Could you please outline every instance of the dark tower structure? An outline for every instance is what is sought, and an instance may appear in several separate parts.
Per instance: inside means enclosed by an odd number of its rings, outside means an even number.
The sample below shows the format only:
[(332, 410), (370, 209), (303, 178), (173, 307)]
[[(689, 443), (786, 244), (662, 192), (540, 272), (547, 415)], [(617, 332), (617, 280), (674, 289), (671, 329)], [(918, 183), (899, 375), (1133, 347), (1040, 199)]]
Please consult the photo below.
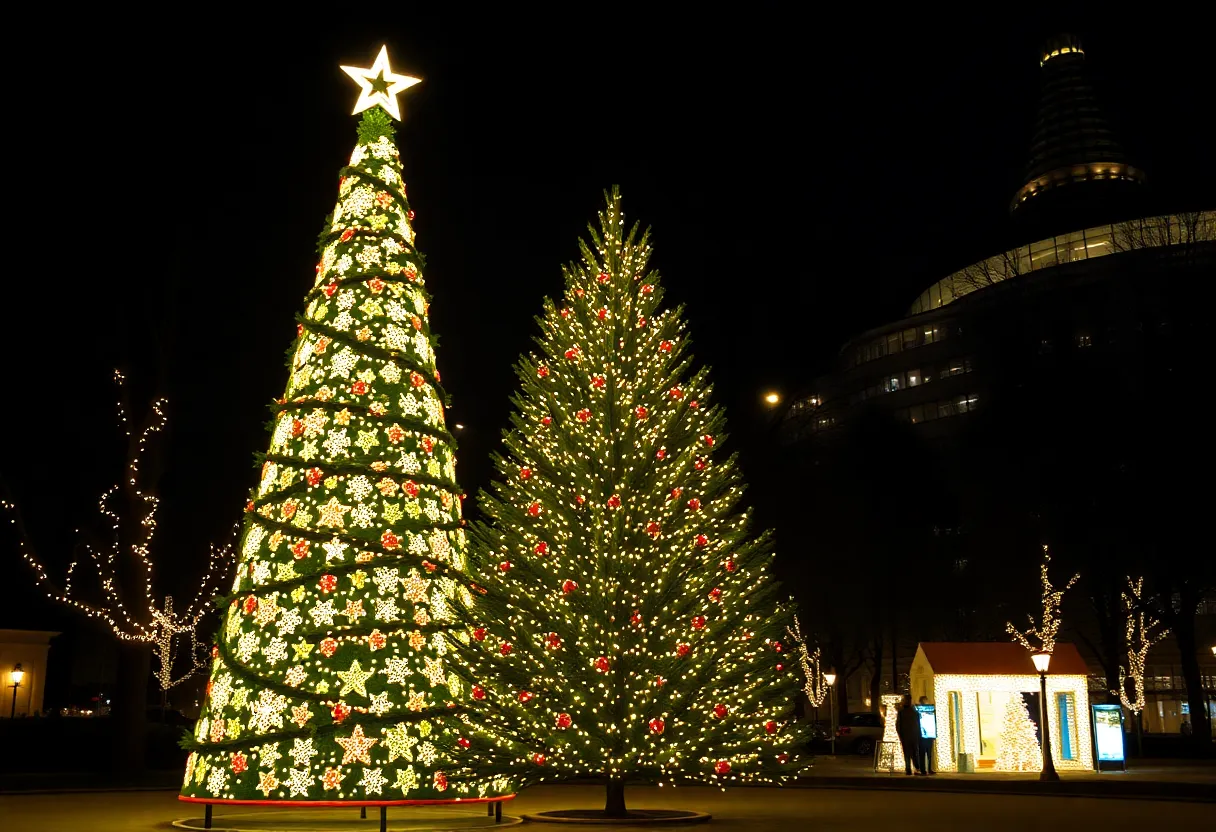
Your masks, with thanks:
[(1143, 171), (1133, 166), (1105, 117), (1089, 74), (1081, 41), (1073, 35), (1059, 35), (1048, 40), (1041, 54), (1042, 87), (1040, 102), (1023, 183), (1013, 196), (1010, 209), (1016, 220), (1044, 234), (1060, 231), (1056, 221), (1066, 215), (1069, 228), (1128, 218), (1134, 212), (1145, 178)]

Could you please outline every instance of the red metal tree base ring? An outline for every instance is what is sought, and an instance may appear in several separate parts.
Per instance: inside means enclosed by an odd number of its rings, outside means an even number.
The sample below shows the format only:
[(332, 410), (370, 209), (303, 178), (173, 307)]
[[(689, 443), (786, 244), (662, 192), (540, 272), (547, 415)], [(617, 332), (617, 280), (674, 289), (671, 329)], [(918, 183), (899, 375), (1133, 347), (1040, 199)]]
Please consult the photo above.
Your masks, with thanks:
[(513, 793), (508, 795), (479, 798), (461, 798), (446, 800), (389, 800), (385, 801), (367, 800), (323, 801), (295, 800), (237, 799), (203, 798), (178, 795), (180, 801), (204, 804), (266, 806), (293, 806), (327, 808), (437, 805), (456, 805), (480, 803), (497, 803), (513, 799), (517, 796)]

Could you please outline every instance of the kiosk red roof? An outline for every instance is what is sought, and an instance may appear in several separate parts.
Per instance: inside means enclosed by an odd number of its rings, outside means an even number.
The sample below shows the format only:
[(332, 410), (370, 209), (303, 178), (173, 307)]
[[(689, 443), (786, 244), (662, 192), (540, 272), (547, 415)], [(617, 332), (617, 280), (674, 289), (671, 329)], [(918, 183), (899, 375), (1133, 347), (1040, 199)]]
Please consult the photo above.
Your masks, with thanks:
[[(922, 642), (919, 646), (924, 653), (934, 674), (985, 675), (1037, 675), (1029, 652), (1019, 644), (1011, 642), (979, 643), (971, 642)], [(1049, 675), (1088, 675), (1089, 668), (1073, 644), (1056, 642), (1048, 670)]]

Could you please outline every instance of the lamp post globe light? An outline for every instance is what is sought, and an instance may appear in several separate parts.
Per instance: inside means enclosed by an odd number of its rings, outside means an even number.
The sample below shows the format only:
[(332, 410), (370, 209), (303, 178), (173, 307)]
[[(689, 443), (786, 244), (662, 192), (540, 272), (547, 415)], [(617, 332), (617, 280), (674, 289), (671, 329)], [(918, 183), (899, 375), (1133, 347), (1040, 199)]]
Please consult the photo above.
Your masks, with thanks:
[(834, 667), (822, 675), (829, 688), (830, 696), (830, 733), (831, 751), (833, 758), (836, 754), (836, 723), (835, 690), (834, 686), (837, 676)]
[(1041, 742), (1043, 762), (1043, 766), (1040, 776), (1040, 781), (1056, 781), (1060, 779), (1054, 765), (1054, 761), (1051, 752), (1051, 745), (1049, 731), (1049, 712), (1047, 700), (1046, 675), (1049, 667), (1051, 656), (1049, 652), (1032, 653), (1032, 660), (1036, 670), (1040, 675), (1041, 686), (1040, 707)]
[(22, 664), (18, 661), (14, 666), (10, 672), (11, 686), (13, 689), (13, 694), (10, 715), (10, 719), (15, 718), (15, 711), (17, 699), (17, 693), (24, 676), (24, 672)]

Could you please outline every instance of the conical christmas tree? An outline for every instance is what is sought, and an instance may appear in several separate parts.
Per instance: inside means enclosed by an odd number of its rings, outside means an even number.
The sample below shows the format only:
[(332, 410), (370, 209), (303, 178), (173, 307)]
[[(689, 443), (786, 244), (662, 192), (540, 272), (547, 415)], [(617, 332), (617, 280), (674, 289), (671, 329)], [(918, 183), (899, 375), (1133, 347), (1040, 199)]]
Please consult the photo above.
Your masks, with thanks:
[(1037, 736), (1037, 729), (1030, 717), (1024, 698), (1020, 693), (1014, 693), (1009, 699), (1004, 713), (998, 751), (994, 768), (1001, 771), (1022, 771), (1033, 772), (1042, 770), (1043, 759)]
[(259, 485), (246, 507), (239, 566), (223, 617), (201, 717), (193, 734), (181, 797), (208, 802), (347, 801), (357, 804), (466, 799), (505, 794), (506, 782), (473, 774), (462, 762), (461, 704), (468, 690), (452, 670), (445, 632), (453, 626), (452, 603), (463, 590), (465, 543), (452, 440), (445, 425), (444, 398), (427, 318), (428, 303), (389, 112), (396, 113), (395, 91), (408, 79), (390, 73), (384, 51), (372, 70), (347, 70), (367, 74), (357, 146), (339, 181), (339, 201), (322, 235), (315, 285), (306, 297), (284, 397), (279, 399)]
[(748, 512), (738, 506), (744, 487), (733, 456), (720, 453), (726, 421), (721, 407), (712, 404), (707, 370), (693, 370), (680, 309), (662, 309), (658, 273), (647, 271), (651, 249), (647, 236), (625, 230), (618, 193), (613, 192), (579, 264), (567, 268), (563, 303), (545, 302), (539, 353), (525, 357), (517, 368), (523, 384), (504, 454), (496, 460), (499, 482), (480, 501), (489, 522), (475, 527), (473, 573), (484, 591), (470, 617), (470, 698), (482, 708), (481, 723), (497, 741), (475, 751), (484, 758), (483, 769), (524, 781), (596, 776), (608, 781), (608, 814), (623, 813), (625, 782), (775, 782), (795, 770), (799, 737), (790, 713), (797, 690), (796, 662), (781, 642), (788, 624), (769, 568), (773, 556), (768, 535), (750, 535)]

